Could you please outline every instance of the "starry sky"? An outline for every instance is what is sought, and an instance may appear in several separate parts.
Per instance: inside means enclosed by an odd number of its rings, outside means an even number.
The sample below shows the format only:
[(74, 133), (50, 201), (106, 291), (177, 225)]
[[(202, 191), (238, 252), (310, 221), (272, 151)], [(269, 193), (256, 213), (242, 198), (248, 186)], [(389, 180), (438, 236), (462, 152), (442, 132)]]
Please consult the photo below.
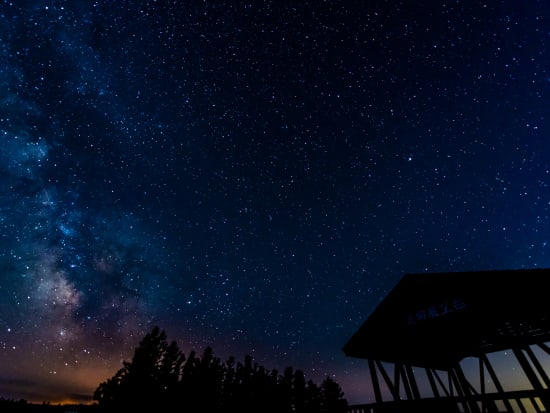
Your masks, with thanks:
[(157, 325), (186, 353), (210, 346), (223, 361), (230, 355), (242, 360), (247, 353), (268, 369), (294, 367), (319, 384), (327, 374), (340, 384), (349, 403), (369, 402), (367, 361), (344, 357), (342, 347), (404, 273), (550, 267), (550, 157), (548, 144), (550, 111), (550, 7), (545, 0), (473, 2), (465, 1), (170, 1), (140, 0), (70, 1), (2, 0), (0, 10), (0, 396), (33, 401), (89, 401), (99, 383), (114, 375), (147, 332)]

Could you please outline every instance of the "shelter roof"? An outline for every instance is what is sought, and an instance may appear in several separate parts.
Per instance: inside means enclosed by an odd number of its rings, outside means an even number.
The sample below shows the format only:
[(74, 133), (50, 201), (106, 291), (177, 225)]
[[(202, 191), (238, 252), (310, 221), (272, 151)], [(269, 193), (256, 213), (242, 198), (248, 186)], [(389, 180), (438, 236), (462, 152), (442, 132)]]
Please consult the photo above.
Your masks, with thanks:
[(346, 356), (448, 370), (466, 357), (477, 357), (483, 354), (510, 349), (518, 346), (550, 341), (550, 305), (548, 283), (550, 279), (550, 269), (523, 269), (462, 272), (405, 274), (401, 279), (342, 348)]

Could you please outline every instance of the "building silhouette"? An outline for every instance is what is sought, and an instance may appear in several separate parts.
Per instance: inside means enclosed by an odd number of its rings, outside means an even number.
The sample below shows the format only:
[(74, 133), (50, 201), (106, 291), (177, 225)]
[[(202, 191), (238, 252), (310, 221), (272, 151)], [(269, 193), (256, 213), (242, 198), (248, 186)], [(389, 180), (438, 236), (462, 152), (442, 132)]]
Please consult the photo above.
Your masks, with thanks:
[[(522, 412), (550, 412), (550, 379), (544, 360), (550, 353), (550, 306), (549, 293), (550, 269), (514, 270), (405, 274), (401, 279), (343, 347), (346, 356), (367, 360), (375, 402), (366, 404), (348, 406), (349, 413), (382, 413), (431, 412), (445, 413)], [(497, 372), (496, 364), (490, 361), (497, 354), (504, 354), (515, 363), (524, 380), (521, 389), (508, 382), (511, 371)], [(473, 373), (467, 374), (464, 366), (467, 362), (474, 366)]]

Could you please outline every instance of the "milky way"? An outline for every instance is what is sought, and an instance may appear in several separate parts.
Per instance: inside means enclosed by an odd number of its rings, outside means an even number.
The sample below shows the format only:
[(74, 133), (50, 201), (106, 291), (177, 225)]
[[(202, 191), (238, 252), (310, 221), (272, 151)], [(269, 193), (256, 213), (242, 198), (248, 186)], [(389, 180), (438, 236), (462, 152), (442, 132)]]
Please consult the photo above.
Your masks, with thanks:
[(98, 384), (114, 374), (144, 335), (157, 324), (186, 352), (210, 346), (219, 357), (251, 355), (266, 368), (295, 367), (319, 383), (327, 374), (340, 383), (350, 403), (367, 402), (368, 371), (364, 362), (345, 358), (341, 348), (404, 273), (548, 267), (548, 251), (550, 159), (548, 155), (550, 9), (545, 2), (438, 3), (318, 1), (314, 2), (2, 1), (0, 15), (0, 396), (38, 401), (89, 401)]

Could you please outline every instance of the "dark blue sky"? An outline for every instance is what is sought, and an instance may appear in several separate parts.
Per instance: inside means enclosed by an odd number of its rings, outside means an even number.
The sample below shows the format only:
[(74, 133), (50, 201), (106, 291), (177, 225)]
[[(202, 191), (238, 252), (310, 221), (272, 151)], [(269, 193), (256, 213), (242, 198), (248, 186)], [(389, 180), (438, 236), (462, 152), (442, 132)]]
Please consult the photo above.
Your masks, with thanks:
[(266, 368), (296, 367), (318, 383), (328, 374), (340, 384), (351, 403), (369, 401), (363, 388), (368, 380), (367, 363), (344, 357), (341, 348), (404, 273), (547, 267), (550, 263), (548, 250), (550, 161), (548, 152), (550, 7), (543, 1), (443, 2), (261, 1), (246, 2), (118, 1), (3, 1), (0, 5), (0, 350), (0, 396), (37, 400), (84, 400), (129, 357), (142, 336), (158, 325), (186, 352), (210, 345), (218, 357), (251, 355)]

